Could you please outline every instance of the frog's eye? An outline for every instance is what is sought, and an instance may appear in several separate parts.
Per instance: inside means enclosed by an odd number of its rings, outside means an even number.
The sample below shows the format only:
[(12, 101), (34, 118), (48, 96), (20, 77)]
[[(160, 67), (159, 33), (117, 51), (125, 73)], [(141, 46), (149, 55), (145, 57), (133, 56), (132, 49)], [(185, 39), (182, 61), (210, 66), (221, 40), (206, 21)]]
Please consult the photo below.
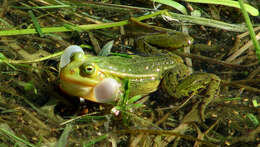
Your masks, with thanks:
[(83, 64), (80, 68), (81, 73), (86, 76), (93, 75), (95, 72), (95, 67), (93, 65), (89, 64)]

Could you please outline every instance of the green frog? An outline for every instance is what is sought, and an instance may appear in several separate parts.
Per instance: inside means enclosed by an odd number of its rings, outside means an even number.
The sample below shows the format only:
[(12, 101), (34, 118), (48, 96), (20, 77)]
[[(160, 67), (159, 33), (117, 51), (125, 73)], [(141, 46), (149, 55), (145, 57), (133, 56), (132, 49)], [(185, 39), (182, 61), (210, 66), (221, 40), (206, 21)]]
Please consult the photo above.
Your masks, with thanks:
[(165, 48), (169, 50), (191, 45), (193, 40), (189, 35), (174, 32), (174, 34), (168, 33), (150, 35), (139, 38), (137, 42), (139, 45), (136, 47), (143, 52), (149, 45), (149, 52), (157, 53), (156, 55), (146, 56), (140, 56), (136, 55), (128, 57), (116, 56), (94, 56), (89, 54), (85, 54), (79, 46), (73, 45), (66, 48), (64, 53), (61, 58), (60, 71), (60, 86), (61, 90), (70, 95), (80, 97), (98, 103), (108, 103), (119, 100), (124, 92), (124, 89), (122, 85), (123, 79), (129, 79), (130, 87), (129, 85), (130, 94), (129, 92), (130, 97), (136, 95), (147, 95), (155, 91), (159, 88), (173, 98), (181, 98), (203, 93), (204, 98), (201, 102), (199, 114), (204, 121), (204, 112), (208, 104), (213, 100), (217, 93), (220, 82), (220, 78), (214, 74), (204, 73), (194, 73), (192, 74), (188, 67), (184, 64), (182, 58), (168, 51), (157, 51), (155, 47)]

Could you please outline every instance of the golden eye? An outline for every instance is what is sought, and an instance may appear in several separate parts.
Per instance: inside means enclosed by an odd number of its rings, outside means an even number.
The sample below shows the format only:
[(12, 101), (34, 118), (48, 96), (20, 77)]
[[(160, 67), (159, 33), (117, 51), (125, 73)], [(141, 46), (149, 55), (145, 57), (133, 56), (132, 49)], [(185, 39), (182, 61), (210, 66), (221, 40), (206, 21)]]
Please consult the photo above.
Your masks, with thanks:
[(90, 75), (94, 74), (95, 72), (95, 67), (93, 65), (89, 64), (83, 64), (80, 68), (82, 74), (87, 76)]

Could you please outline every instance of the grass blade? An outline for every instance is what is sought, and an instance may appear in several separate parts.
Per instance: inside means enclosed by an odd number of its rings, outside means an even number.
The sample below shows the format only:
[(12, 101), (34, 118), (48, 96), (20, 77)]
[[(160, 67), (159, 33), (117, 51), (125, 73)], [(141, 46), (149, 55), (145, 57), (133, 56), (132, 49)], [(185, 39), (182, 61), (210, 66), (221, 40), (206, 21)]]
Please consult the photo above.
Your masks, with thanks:
[(98, 54), (98, 56), (108, 56), (111, 52), (112, 46), (113, 48), (114, 40), (113, 40), (111, 41), (110, 41), (106, 43)]
[(256, 55), (259, 61), (260, 61), (260, 47), (258, 42), (256, 38), (255, 31), (254, 33), (253, 27), (247, 12), (246, 13), (244, 2), (243, 4), (243, 0), (239, 0), (239, 2), (242, 12), (243, 15), (249, 31), (249, 33), (255, 47), (256, 53)]
[(88, 147), (93, 145), (96, 144), (96, 143), (101, 141), (107, 138), (109, 136), (106, 134), (104, 135), (103, 135), (90, 141), (86, 144), (83, 145), (83, 147)]
[(139, 100), (141, 97), (142, 99), (142, 95), (137, 95), (135, 96), (134, 96), (128, 100), (128, 104), (132, 104)]
[(151, 0), (151, 1), (159, 3), (166, 5), (167, 5), (176, 9), (182, 13), (185, 14), (187, 14), (187, 11), (185, 7), (179, 3), (172, 0)]
[[(8, 126), (5, 124), (0, 124), (1, 128), (0, 127), (0, 132), (1, 132), (6, 135), (10, 137), (11, 139), (15, 140), (18, 144), (22, 143), (26, 145), (31, 147), (35, 147), (36, 146), (27, 141), (17, 136), (11, 131), (9, 130), (9, 126)], [(22, 144), (21, 145), (22, 147)]]
[[(75, 29), (73, 29), (73, 25), (71, 29), (68, 29), (68, 28), (64, 26), (60, 27), (46, 27), (41, 29), (43, 33), (50, 33), (65, 32), (69, 32), (75, 30), (79, 28), (85, 31), (87, 30), (100, 29), (108, 28), (112, 27), (121, 26), (128, 24), (128, 20), (123, 20), (125, 21), (121, 21), (112, 23), (110, 23), (92, 24), (75, 26)], [(38, 32), (34, 29), (22, 29), (18, 30), (10, 30), (0, 31), (0, 36), (4, 36), (21, 35), (31, 34), (35, 34)], [(168, 10), (162, 10), (154, 13), (136, 18), (139, 21), (151, 18), (158, 15), (165, 13)]]
[(29, 15), (31, 18), (36, 30), (40, 36), (41, 37), (43, 37), (44, 36), (40, 26), (37, 19), (31, 10), (27, 13), (29, 13)]
[(63, 132), (58, 141), (56, 145), (56, 147), (65, 147), (67, 145), (67, 141), (70, 131), (71, 133), (72, 127), (69, 123), (68, 126), (67, 124)]
[[(237, 1), (229, 0), (185, 0), (183, 1), (190, 2), (198, 3), (211, 4), (222, 5), (231, 7), (240, 8), (240, 6), (238, 2)], [(251, 15), (256, 16), (260, 15), (259, 14), (259, 13), (258, 9), (255, 8), (248, 4), (245, 4), (245, 8), (247, 12), (248, 11)]]

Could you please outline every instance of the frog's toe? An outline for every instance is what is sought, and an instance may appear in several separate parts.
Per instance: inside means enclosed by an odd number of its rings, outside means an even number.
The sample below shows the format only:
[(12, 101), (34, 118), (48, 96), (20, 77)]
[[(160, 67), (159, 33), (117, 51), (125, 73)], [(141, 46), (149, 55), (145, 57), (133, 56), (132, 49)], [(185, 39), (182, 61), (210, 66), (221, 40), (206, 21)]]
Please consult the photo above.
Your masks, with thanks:
[(206, 105), (204, 104), (205, 105), (202, 104), (201, 103), (199, 109), (201, 110), (199, 111), (201, 120), (204, 122), (205, 120), (205, 115)]

